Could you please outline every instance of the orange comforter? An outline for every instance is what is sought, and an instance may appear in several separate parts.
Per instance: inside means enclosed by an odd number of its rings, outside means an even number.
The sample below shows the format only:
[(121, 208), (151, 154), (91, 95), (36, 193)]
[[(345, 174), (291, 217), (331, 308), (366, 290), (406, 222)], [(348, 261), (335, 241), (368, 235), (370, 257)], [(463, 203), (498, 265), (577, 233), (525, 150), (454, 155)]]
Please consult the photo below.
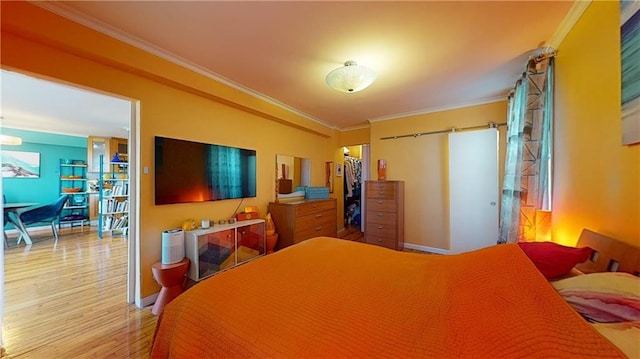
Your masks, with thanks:
[(398, 252), (379, 247), (330, 238), (317, 238), (309, 240), (204, 280), (176, 299), (165, 308), (157, 326), (152, 351), (152, 358), (241, 358), (256, 357), (289, 358), (393, 357), (474, 358), (552, 357), (599, 358), (624, 357), (618, 349), (605, 339), (568, 306), (516, 245), (501, 245), (465, 254), (445, 256)]

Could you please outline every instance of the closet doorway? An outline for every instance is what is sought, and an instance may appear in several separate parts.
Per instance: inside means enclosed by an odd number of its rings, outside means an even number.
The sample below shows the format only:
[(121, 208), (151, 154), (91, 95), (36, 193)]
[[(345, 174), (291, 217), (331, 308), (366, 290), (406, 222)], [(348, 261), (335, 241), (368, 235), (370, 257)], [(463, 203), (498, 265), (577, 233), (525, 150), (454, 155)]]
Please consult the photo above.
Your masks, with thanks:
[(369, 179), (369, 145), (363, 144), (343, 147), (344, 157), (343, 182), (344, 214), (344, 229), (358, 229), (364, 233), (364, 214), (365, 202), (364, 185), (366, 180)]

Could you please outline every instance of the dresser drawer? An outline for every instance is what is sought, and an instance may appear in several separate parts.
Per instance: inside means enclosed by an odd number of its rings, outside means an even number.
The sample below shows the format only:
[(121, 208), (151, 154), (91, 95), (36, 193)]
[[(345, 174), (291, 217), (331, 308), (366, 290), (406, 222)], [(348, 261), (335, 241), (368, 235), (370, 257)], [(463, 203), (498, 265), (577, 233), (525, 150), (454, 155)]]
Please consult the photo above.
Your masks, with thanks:
[(366, 213), (366, 217), (365, 219), (367, 223), (372, 223), (386, 225), (395, 227), (397, 223), (397, 217), (396, 213), (379, 211), (368, 210)]
[(382, 237), (370, 235), (366, 235), (365, 237), (365, 241), (366, 243), (380, 246), (392, 249), (397, 249), (398, 245), (396, 239), (394, 238)]
[(394, 182), (378, 181), (367, 181), (366, 184), (366, 197), (369, 198), (394, 199), (396, 195), (396, 190)]
[(397, 212), (397, 202), (393, 199), (372, 199), (366, 202), (367, 207), (367, 211), (376, 211), (393, 212), (393, 213)]
[(303, 204), (296, 206), (295, 212), (297, 217), (305, 216), (312, 213), (316, 213), (322, 211), (334, 209), (336, 208), (336, 200), (329, 200), (327, 201), (309, 201)]
[(379, 223), (371, 222), (367, 218), (365, 230), (368, 235), (387, 237), (391, 238), (396, 239), (396, 225), (381, 224)]
[(298, 217), (295, 224), (296, 232), (302, 231), (324, 224), (333, 223), (335, 226), (336, 210), (328, 210), (320, 212), (308, 214), (308, 215)]
[(328, 223), (327, 221), (322, 223), (317, 223), (315, 226), (302, 229), (296, 231), (293, 236), (293, 243), (298, 243), (310, 238), (323, 236), (330, 237), (336, 237), (336, 227), (335, 222)]
[(301, 242), (307, 239), (319, 236), (337, 237), (337, 214), (336, 199), (321, 199), (317, 200), (288, 202), (278, 202), (269, 204), (269, 209), (276, 227), (276, 230), (279, 236), (276, 246), (276, 250)]

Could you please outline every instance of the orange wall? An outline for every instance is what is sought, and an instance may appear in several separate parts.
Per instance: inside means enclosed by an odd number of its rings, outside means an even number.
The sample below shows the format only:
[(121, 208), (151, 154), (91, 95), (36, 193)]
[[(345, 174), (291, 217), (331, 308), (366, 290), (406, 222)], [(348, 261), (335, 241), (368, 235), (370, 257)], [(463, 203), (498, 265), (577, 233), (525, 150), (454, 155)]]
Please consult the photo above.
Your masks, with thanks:
[[(138, 101), (140, 105), (136, 167), (139, 183), (135, 185), (139, 193), (139, 232), (130, 234), (140, 239), (141, 297), (150, 296), (160, 289), (153, 279), (150, 268), (161, 256), (161, 231), (179, 226), (186, 218), (229, 218), (239, 203), (238, 199), (203, 203), (155, 206), (153, 195), (154, 146), (153, 140), (156, 135), (255, 149), (257, 153), (257, 198), (244, 199), (243, 205), (257, 205), (262, 213), (266, 213), (268, 202), (275, 198), (275, 172), (276, 154), (283, 153), (312, 160), (312, 185), (324, 185), (324, 164), (338, 144), (336, 132), (293, 114), (149, 54), (24, 2), (2, 2), (2, 55), (1, 59), (3, 68), (64, 82)], [(142, 174), (142, 167), (149, 167), (149, 174)]]
[[(488, 125), (489, 122), (501, 123), (506, 122), (507, 105), (506, 101), (452, 110), (372, 123), (371, 128), (371, 179), (377, 178), (377, 161), (384, 158), (387, 163), (387, 180), (405, 180), (405, 242), (418, 245), (443, 249), (449, 249), (449, 224), (447, 134), (436, 134), (390, 140), (381, 140), (382, 137), (445, 130), (455, 127), (459, 128)], [(505, 127), (500, 127), (499, 159), (500, 179), (503, 170)]]
[(621, 145), (621, 120), (619, 2), (595, 1), (588, 8), (558, 48), (556, 64), (556, 83), (554, 135), (553, 240), (566, 244), (574, 244), (583, 228), (588, 228), (635, 245), (640, 245), (640, 145), (628, 146)]

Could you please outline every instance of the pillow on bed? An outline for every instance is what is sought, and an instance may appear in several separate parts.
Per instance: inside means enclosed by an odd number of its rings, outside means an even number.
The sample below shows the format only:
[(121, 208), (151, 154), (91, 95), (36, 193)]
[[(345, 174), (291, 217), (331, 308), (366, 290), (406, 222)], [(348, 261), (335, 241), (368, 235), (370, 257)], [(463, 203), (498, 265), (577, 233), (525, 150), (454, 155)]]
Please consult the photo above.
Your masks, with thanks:
[(574, 266), (587, 260), (591, 255), (592, 249), (588, 247), (579, 248), (563, 246), (552, 242), (518, 242), (519, 246), (542, 273), (546, 278), (550, 279), (560, 277), (569, 273)]
[(640, 278), (627, 273), (611, 272), (593, 273), (559, 280), (552, 283), (560, 295), (578, 312), (589, 321), (600, 323), (614, 323), (632, 321), (640, 321)]

